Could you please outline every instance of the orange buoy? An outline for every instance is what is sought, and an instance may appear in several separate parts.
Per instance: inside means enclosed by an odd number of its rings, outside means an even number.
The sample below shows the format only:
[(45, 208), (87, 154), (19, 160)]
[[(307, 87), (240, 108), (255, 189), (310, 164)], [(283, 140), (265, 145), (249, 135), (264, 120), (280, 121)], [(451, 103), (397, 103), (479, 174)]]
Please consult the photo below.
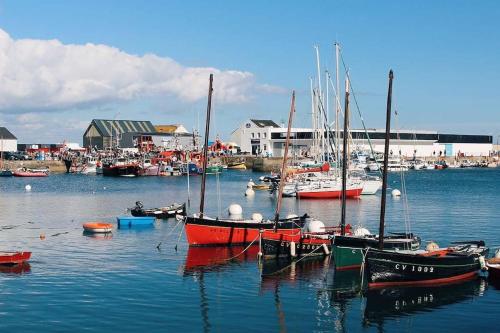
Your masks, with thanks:
[(99, 222), (90, 222), (83, 224), (83, 227), (84, 231), (94, 233), (108, 233), (112, 231), (113, 225), (109, 223)]

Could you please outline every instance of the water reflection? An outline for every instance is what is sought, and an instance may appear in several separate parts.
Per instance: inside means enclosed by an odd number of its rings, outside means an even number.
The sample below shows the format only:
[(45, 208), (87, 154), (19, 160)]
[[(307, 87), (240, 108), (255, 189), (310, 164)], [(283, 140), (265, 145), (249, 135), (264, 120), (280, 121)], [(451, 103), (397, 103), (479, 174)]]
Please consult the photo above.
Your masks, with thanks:
[(30, 273), (31, 269), (31, 267), (29, 263), (28, 262), (24, 262), (24, 263), (13, 265), (0, 265), (0, 273), (5, 274), (21, 274)]
[(257, 255), (259, 250), (258, 246), (252, 246), (247, 249), (242, 246), (232, 246), (230, 247), (220, 246), (214, 247), (189, 247), (187, 253), (183, 270), (184, 275), (190, 275), (197, 272), (207, 272), (219, 270), (227, 266), (248, 261), (257, 261)]
[(366, 303), (364, 314), (363, 324), (369, 326), (373, 325), (378, 326), (382, 325), (386, 320), (410, 315), (421, 312), (439, 309), (452, 304), (462, 302), (475, 297), (481, 296), (486, 288), (486, 281), (481, 278), (476, 278), (469, 281), (455, 284), (451, 284), (432, 287), (409, 287), (393, 288), (369, 290), (365, 293)]
[(113, 238), (113, 236), (112, 232), (102, 233), (96, 233), (87, 231), (83, 231), (82, 235), (90, 238), (102, 240), (108, 240)]

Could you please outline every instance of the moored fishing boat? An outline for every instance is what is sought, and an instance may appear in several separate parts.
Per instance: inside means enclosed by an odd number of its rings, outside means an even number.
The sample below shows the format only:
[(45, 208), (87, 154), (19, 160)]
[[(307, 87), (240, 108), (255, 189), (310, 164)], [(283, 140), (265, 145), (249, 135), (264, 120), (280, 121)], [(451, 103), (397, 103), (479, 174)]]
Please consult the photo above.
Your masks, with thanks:
[(386, 191), (387, 187), (388, 155), (390, 135), (390, 127), (393, 73), (391, 69), (389, 76), (389, 85), (387, 103), (386, 130), (382, 198), (379, 229), (379, 240), (378, 249), (371, 248), (367, 249), (364, 255), (364, 271), (367, 276), (368, 288), (379, 288), (393, 286), (418, 285), (433, 285), (450, 283), (473, 278), (479, 270), (484, 268), (485, 264), (484, 256), (489, 252), (483, 241), (473, 241), (457, 242), (447, 248), (441, 249), (435, 244), (429, 244), (427, 250), (415, 250), (391, 251), (384, 249), (385, 207)]
[(22, 251), (24, 252), (7, 252), (3, 251), (1, 252), (0, 253), (0, 265), (14, 265), (21, 264), (29, 260), (31, 256), (31, 252)]
[(390, 251), (374, 249), (368, 249), (366, 256), (366, 265), (365, 269), (368, 279), (368, 288), (377, 288), (391, 286), (414, 285), (427, 285), (444, 284), (472, 278), (483, 268), (481, 263), (488, 251), (483, 241), (471, 241), (469, 242), (462, 242), (458, 245), (443, 249), (439, 249), (432, 251)]
[(168, 206), (156, 208), (150, 208), (144, 209), (143, 205), (141, 201), (137, 201), (135, 207), (130, 209), (132, 216), (140, 217), (145, 216), (149, 216), (154, 217), (158, 219), (167, 219), (173, 217), (177, 215), (186, 215), (186, 207), (185, 203), (181, 204), (174, 203)]
[(103, 170), (103, 176), (108, 176), (119, 177), (117, 176), (126, 177), (134, 177), (140, 175), (140, 168), (138, 163), (134, 161), (130, 161), (125, 158), (118, 158), (118, 159), (104, 163), (102, 168)]
[[(341, 185), (337, 183), (325, 183), (315, 184), (310, 186), (296, 191), (296, 197), (300, 199), (340, 199), (342, 196), (342, 190)], [(348, 198), (352, 198), (360, 196), (363, 190), (363, 182), (358, 182), (353, 181), (349, 182), (346, 194)]]
[[(241, 206), (233, 204), (229, 208), (230, 218), (214, 218), (205, 216), (204, 211), (207, 160), (208, 152), (208, 141), (210, 126), (211, 104), (212, 92), (213, 74), (210, 74), (208, 96), (206, 125), (205, 132), (205, 139), (202, 162), (203, 162), (200, 195), (200, 208), (199, 213), (184, 217), (186, 237), (190, 246), (217, 245), (226, 245), (247, 244), (257, 241), (260, 234), (260, 230), (275, 229), (285, 233), (292, 232), (303, 225), (307, 215), (285, 219), (280, 219), (276, 216), (274, 220), (264, 220), (260, 214), (253, 214), (252, 219), (243, 219)], [(291, 111), (293, 113), (295, 96), (293, 92), (292, 99), (292, 106)]]

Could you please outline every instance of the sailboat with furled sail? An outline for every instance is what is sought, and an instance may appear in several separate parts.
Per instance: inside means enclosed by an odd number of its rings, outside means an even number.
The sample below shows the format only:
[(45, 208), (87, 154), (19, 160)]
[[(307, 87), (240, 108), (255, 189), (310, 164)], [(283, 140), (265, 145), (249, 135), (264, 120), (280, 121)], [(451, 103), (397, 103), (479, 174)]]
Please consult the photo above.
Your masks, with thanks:
[(367, 276), (369, 289), (396, 286), (419, 285), (437, 285), (456, 282), (474, 278), (480, 269), (485, 269), (486, 264), (484, 257), (489, 252), (483, 241), (468, 241), (456, 242), (446, 248), (439, 248), (435, 243), (429, 244), (427, 250), (412, 250), (390, 251), (384, 247), (385, 209), (385, 202), (387, 186), (387, 171), (389, 148), (392, 89), (393, 73), (391, 69), (389, 76), (389, 85), (387, 103), (386, 130), (383, 181), (379, 231), (378, 248), (370, 248), (365, 251), (364, 271)]
[[(301, 217), (291, 216), (290, 218), (274, 220), (264, 220), (261, 214), (256, 213), (252, 215), (252, 219), (243, 219), (241, 206), (234, 204), (229, 206), (230, 218), (209, 217), (205, 214), (204, 209), (208, 154), (208, 141), (210, 130), (210, 125), (211, 105), (213, 89), (213, 74), (210, 74), (209, 83), (207, 113), (203, 153), (203, 170), (201, 183), (200, 204), (200, 208), (199, 213), (184, 217), (186, 237), (190, 246), (231, 245), (251, 244), (257, 241), (260, 235), (262, 230), (276, 229), (283, 233), (292, 233), (303, 225), (307, 215)], [(292, 95), (292, 109), (294, 108), (295, 92)]]

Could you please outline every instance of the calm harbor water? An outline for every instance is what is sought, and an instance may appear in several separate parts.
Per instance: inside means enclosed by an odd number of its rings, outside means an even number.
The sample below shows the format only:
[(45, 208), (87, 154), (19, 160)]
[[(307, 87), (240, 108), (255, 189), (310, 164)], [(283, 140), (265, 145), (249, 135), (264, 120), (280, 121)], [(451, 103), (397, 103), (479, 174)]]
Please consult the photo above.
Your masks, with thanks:
[[(352, 290), (360, 285), (359, 274), (350, 272), (336, 274), (329, 259), (305, 260), (289, 267), (289, 263), (268, 263), (259, 268), (254, 249), (230, 261), (225, 260), (241, 252), (241, 248), (202, 248), (188, 249), (180, 223), (175, 220), (159, 221), (151, 228), (114, 230), (111, 237), (90, 237), (83, 234), (81, 223), (98, 219), (113, 222), (139, 199), (147, 207), (185, 201), (187, 197), (186, 178), (173, 177), (109, 178), (94, 176), (55, 174), (44, 179), (0, 178), (0, 245), (2, 250), (31, 250), (33, 254), (30, 264), (15, 271), (0, 269), (0, 331), (5, 332), (146, 332), (183, 331), (189, 332), (278, 331), (284, 332), (333, 331), (430, 331), (451, 332), (482, 330), (497, 331), (500, 288), (482, 279), (445, 287), (392, 289), (360, 295)], [(442, 246), (453, 240), (484, 239), (491, 248), (500, 247), (498, 228), (498, 205), (500, 201), (500, 168), (407, 172), (406, 181), (412, 230), (425, 241), (433, 240)], [(218, 186), (214, 175), (209, 177), (206, 208), (208, 214), (225, 214), (229, 203), (241, 204), (246, 216), (259, 211), (265, 216), (272, 216), (275, 200), (266, 192), (257, 192), (253, 199), (243, 196), (247, 181), (260, 175), (249, 171), (227, 171), (222, 174)], [(340, 201), (303, 201), (287, 198), (283, 204), (283, 214), (307, 212), (330, 225), (337, 224), (340, 214)], [(373, 232), (377, 231), (380, 199), (378, 195), (348, 201), (347, 217), (352, 225), (362, 224)], [(404, 231), (404, 199), (388, 198), (387, 230)], [(191, 177), (191, 211), (197, 211), (200, 177)], [(390, 186), (401, 189), (399, 174), (391, 174)], [(24, 192), (26, 183), (32, 186), (32, 192)], [(283, 268), (281, 273), (271, 274)]]

